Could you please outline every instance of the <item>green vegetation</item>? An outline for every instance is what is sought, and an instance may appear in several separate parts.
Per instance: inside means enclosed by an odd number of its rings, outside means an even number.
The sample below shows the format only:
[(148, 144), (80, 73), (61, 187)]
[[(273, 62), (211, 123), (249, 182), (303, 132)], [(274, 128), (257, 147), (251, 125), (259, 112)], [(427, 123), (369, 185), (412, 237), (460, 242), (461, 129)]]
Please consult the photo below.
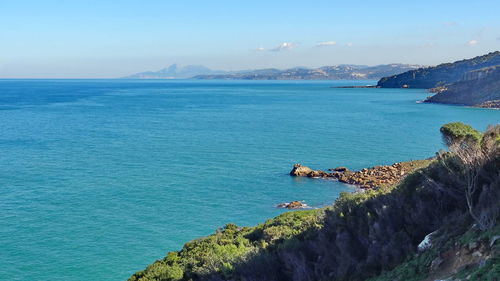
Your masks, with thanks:
[[(459, 144), (472, 138), (477, 145), (471, 146), (458, 145), (471, 150), (465, 154), (468, 158), (450, 148), (450, 152), (440, 154), (433, 160), (420, 161), (417, 169), (396, 186), (368, 190), (356, 193), (342, 193), (333, 206), (316, 210), (288, 212), (254, 227), (239, 227), (230, 223), (212, 235), (186, 243), (182, 250), (170, 254), (130, 277), (129, 281), (210, 280), (311, 280), (424, 280), (431, 277), (465, 276), (470, 280), (497, 280), (499, 269), (499, 239), (492, 245), (493, 238), (500, 235), (499, 217), (500, 211), (500, 151), (498, 139), (500, 135), (500, 126), (490, 127), (483, 135), (463, 123), (449, 123), (440, 130), (450, 139), (450, 145)], [(428, 233), (437, 233), (431, 237), (432, 247), (420, 253), (416, 251), (418, 245)], [(439, 259), (459, 257), (461, 268), (440, 265)]]
[(249, 256), (267, 248), (289, 246), (298, 241), (299, 235), (307, 229), (316, 228), (321, 228), (321, 218), (325, 209), (288, 212), (255, 227), (239, 227), (234, 224), (228, 224), (223, 228), (217, 230), (215, 234), (186, 243), (180, 252), (170, 252), (164, 259), (157, 261), (144, 270), (133, 275), (129, 280), (189, 280), (197, 276), (206, 276), (216, 273), (230, 279), (234, 270), (234, 264), (245, 262)]
[(454, 123), (449, 123), (442, 126), (440, 130), (443, 136), (445, 143), (449, 146), (455, 143), (465, 141), (470, 141), (477, 144), (481, 142), (482, 134), (469, 125), (459, 122), (452, 122)]

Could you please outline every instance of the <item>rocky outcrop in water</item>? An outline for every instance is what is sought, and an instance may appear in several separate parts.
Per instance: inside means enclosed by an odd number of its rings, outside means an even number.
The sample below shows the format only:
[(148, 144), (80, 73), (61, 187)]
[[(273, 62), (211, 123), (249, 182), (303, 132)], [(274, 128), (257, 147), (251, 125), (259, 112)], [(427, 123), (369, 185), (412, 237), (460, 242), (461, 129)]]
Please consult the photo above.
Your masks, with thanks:
[(290, 172), (290, 175), (295, 176), (308, 176), (313, 170), (306, 166), (302, 166), (301, 164), (295, 164)]
[(428, 160), (421, 160), (417, 161), (413, 161), (396, 163), (391, 165), (387, 165), (377, 166), (356, 171), (351, 171), (345, 167), (339, 167), (328, 170), (332, 172), (327, 172), (319, 170), (313, 170), (310, 168), (299, 164), (295, 164), (290, 174), (294, 176), (300, 176), (318, 178), (331, 178), (343, 183), (355, 185), (361, 188), (374, 188), (393, 185), (399, 182), (404, 176), (428, 163)]
[(279, 204), (275, 207), (279, 208), (294, 209), (299, 209), (308, 208), (308, 205), (300, 201), (294, 201), (290, 202), (287, 202)]

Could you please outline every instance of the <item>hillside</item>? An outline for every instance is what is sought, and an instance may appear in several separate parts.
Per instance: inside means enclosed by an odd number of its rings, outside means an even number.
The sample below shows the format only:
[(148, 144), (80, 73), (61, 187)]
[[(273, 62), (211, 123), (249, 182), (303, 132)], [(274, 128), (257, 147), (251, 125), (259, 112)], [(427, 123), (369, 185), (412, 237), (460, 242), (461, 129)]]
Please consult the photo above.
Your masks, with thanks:
[(466, 125), (459, 123), (450, 123), (441, 128), (444, 140), (449, 146), (450, 152), (440, 153), (422, 168), (411, 173), (395, 186), (368, 190), (357, 193), (343, 193), (333, 206), (315, 210), (288, 212), (255, 227), (239, 227), (231, 223), (218, 230), (213, 235), (186, 243), (182, 250), (171, 253), (130, 277), (129, 281), (178, 280), (296, 280), (391, 280), (430, 280), (452, 278), (466, 278), (471, 281), (486, 280), (497, 280), (500, 273), (500, 227), (499, 222), (500, 208), (500, 126), (491, 127), (483, 134)]
[(485, 107), (498, 107), (500, 100), (500, 65), (480, 69), (465, 73), (464, 78), (457, 82), (436, 89), (437, 93), (433, 96), (427, 99), (426, 102), (441, 103), (456, 104)]
[(400, 64), (389, 64), (387, 65), (368, 66), (354, 65), (326, 66), (318, 68), (307, 68), (299, 67), (282, 70), (276, 69), (266, 69), (247, 71), (242, 71), (231, 73), (216, 75), (199, 75), (192, 78), (196, 79), (222, 79), (231, 80), (235, 79), (252, 80), (353, 80), (374, 79), (378, 79), (384, 76), (391, 75), (420, 67), (416, 65)]
[(445, 63), (434, 67), (420, 68), (415, 70), (411, 70), (403, 73), (383, 78), (378, 81), (378, 86), (384, 88), (421, 88), (428, 89), (456, 82), (463, 79), (466, 73), (472, 71), (487, 67), (500, 65), (500, 51), (496, 51), (485, 55), (476, 57), (471, 59), (467, 59), (450, 63)]

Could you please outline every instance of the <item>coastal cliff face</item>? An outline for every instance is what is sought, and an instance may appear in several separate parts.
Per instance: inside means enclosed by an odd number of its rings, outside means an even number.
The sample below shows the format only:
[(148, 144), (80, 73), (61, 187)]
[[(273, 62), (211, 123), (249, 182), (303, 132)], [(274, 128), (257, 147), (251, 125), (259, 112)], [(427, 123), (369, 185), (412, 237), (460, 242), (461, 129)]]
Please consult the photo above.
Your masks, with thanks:
[(493, 66), (465, 73), (462, 80), (439, 89), (437, 94), (427, 99), (426, 102), (456, 104), (485, 107), (489, 103), (493, 107), (497, 107), (491, 102), (500, 102), (500, 66)]
[[(457, 153), (441, 153), (426, 166), (410, 174), (398, 185), (386, 188), (368, 189), (359, 193), (343, 193), (333, 206), (321, 209), (286, 213), (255, 227), (239, 227), (230, 223), (212, 235), (187, 243), (181, 251), (171, 253), (130, 277), (129, 281), (178, 280), (243, 280), (247, 281), (268, 280), (368, 280), (434, 280), (465, 275), (469, 281), (496, 280), (500, 271), (500, 208), (500, 126), (491, 127), (486, 133), (482, 134), (463, 124), (453, 123), (442, 127), (443, 135), (452, 148), (453, 142), (471, 147), (480, 157), (473, 165), (465, 164)], [(470, 170), (478, 175), (473, 178), (474, 192), (465, 197)]]
[(464, 78), (465, 73), (487, 67), (500, 65), (500, 51), (496, 51), (488, 54), (470, 59), (463, 60), (450, 63), (441, 64), (434, 67), (420, 68), (415, 70), (411, 70), (403, 73), (380, 79), (377, 85), (383, 88), (419, 88), (428, 89), (456, 82)]
[(500, 51), (466, 60), (459, 61), (452, 63), (442, 64), (435, 67), (422, 68), (383, 78), (379, 80), (377, 86), (384, 88), (425, 88), (436, 94), (425, 101), (431, 103), (441, 103), (473, 106), (493, 108), (500, 108)]

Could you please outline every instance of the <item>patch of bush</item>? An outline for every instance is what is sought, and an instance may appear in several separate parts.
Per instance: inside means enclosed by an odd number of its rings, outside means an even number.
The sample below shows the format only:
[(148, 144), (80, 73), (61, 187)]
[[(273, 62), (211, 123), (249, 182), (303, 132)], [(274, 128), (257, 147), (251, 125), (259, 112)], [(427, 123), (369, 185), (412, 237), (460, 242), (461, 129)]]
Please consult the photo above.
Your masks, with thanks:
[(456, 142), (465, 141), (470, 141), (474, 143), (479, 143), (482, 138), (482, 134), (469, 125), (465, 124), (461, 122), (454, 122), (443, 125), (440, 129), (441, 133), (442, 133), (444, 142), (449, 146)]

